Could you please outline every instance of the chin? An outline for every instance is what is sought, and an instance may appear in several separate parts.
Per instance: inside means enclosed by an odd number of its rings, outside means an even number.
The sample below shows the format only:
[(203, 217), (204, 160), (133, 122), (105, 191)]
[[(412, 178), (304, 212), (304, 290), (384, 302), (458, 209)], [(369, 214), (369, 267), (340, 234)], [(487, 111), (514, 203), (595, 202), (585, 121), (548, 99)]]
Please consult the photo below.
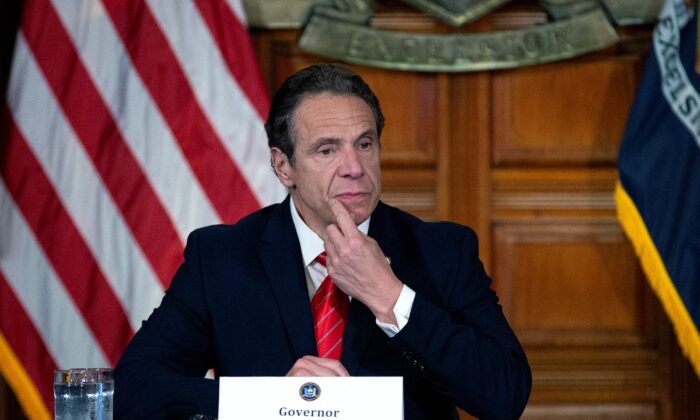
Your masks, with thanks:
[(364, 221), (369, 217), (376, 206), (377, 201), (370, 203), (369, 200), (364, 200), (366, 201), (353, 203), (341, 202), (344, 206), (352, 218), (356, 225), (358, 225)]
[(366, 216), (363, 214), (354, 214), (352, 215), (355, 225), (360, 225), (363, 221), (367, 219), (368, 216)]
[(358, 225), (365, 221), (371, 215), (371, 211), (370, 211), (365, 207), (362, 208), (355, 211), (350, 212), (353, 219), (356, 225)]

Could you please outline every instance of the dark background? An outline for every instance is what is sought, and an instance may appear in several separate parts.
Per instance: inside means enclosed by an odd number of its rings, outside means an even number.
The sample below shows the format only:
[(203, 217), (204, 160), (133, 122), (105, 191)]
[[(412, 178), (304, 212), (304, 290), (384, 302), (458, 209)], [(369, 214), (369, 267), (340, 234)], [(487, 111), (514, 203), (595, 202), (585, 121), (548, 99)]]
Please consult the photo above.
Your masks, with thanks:
[(3, 99), (3, 106), (5, 96), (10, 67), (13, 48), (16, 35), (16, 31), (20, 20), (21, 12), (22, 0), (5, 0), (0, 6), (0, 93)]

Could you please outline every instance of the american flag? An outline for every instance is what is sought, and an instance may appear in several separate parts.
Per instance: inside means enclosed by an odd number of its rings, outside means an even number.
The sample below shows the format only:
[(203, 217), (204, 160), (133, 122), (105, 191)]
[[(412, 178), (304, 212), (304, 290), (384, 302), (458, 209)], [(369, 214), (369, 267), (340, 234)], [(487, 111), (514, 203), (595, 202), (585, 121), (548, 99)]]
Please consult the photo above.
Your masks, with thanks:
[(131, 337), (159, 302), (181, 260), (186, 235), (196, 227), (216, 223), (231, 223), (263, 205), (278, 201), (285, 192), (271, 170), (263, 124), (270, 103), (257, 67), (239, 0), (25, 0), (2, 117), (3, 121), (0, 146), (0, 371), (17, 395), (24, 410), (31, 418), (49, 418), (53, 413), (52, 372), (57, 368), (114, 366)]

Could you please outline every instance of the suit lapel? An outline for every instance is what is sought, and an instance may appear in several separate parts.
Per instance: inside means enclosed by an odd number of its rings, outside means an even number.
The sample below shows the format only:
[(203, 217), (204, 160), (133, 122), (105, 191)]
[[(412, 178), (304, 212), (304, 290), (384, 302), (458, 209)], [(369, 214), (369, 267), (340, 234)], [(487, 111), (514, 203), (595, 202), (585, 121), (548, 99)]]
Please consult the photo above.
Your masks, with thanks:
[(399, 230), (391, 213), (391, 208), (380, 201), (372, 216), (370, 225), (368, 235), (377, 241), (378, 244), (386, 256), (389, 257), (391, 266), (394, 271), (402, 265), (402, 256), (401, 243), (399, 235)]
[[(376, 326), (376, 318), (366, 306), (357, 300), (352, 300), (343, 339), (343, 349), (341, 361), (351, 375), (357, 374), (371, 337), (375, 333), (384, 334)], [(396, 228), (388, 207), (380, 201), (372, 215), (368, 235), (377, 241), (384, 254), (390, 258), (392, 267), (396, 273), (396, 267), (400, 267), (401, 261), (400, 242), (398, 238)]]
[(288, 338), (297, 359), (305, 355), (317, 355), (316, 346), (313, 329), (313, 323), (300, 246), (290, 213), (289, 197), (274, 209), (263, 235), (258, 252), (277, 302), (279, 310), (288, 334)]

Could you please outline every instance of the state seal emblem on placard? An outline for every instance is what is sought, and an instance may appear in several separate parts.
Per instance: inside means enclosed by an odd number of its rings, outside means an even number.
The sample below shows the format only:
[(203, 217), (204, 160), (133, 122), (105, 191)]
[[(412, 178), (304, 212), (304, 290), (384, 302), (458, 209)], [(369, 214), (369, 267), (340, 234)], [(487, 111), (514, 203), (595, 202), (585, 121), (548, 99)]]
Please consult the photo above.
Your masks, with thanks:
[(299, 390), (299, 394), (302, 399), (306, 401), (314, 401), (319, 397), (321, 393), (321, 389), (319, 385), (315, 383), (311, 382), (307, 382), (302, 385)]

